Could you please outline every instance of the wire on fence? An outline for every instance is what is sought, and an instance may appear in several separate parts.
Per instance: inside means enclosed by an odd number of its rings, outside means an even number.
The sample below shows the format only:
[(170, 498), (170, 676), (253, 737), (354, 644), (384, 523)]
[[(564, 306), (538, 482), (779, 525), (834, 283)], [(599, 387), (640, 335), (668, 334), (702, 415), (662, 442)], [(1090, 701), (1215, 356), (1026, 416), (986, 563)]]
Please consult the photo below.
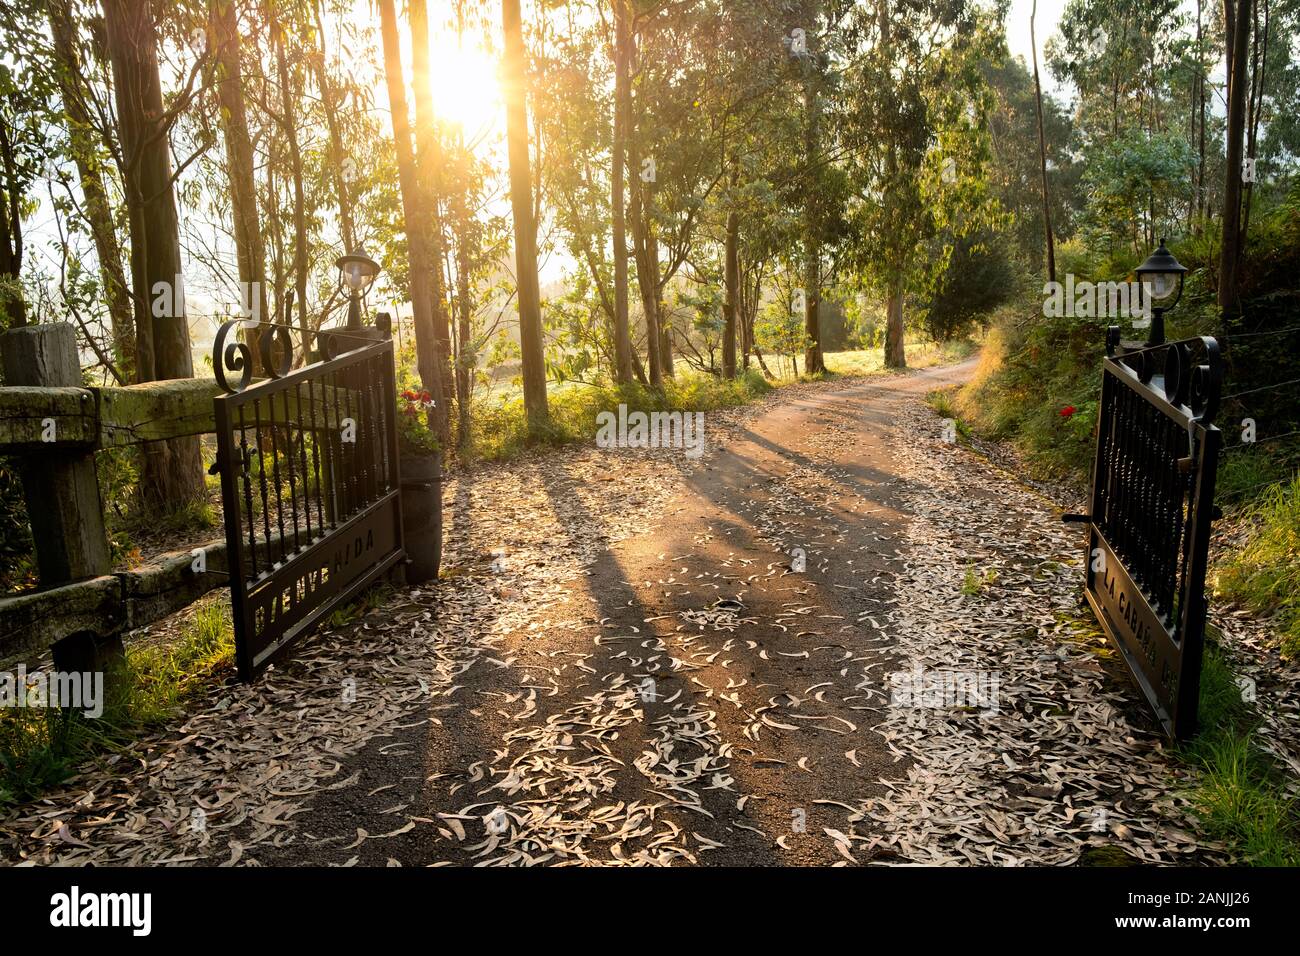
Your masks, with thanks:
[(1229, 342), (1234, 339), (1249, 337), (1266, 336), (1273, 336), (1300, 332), (1300, 326), (1293, 326), (1293, 327), (1277, 330), (1258, 331), (1246, 332), (1233, 332), (1225, 331), (1218, 334), (1220, 338)]
[(1255, 440), (1251, 442), (1243, 442), (1239, 444), (1230, 446), (1224, 446), (1220, 451), (1225, 454), (1249, 449), (1257, 445), (1279, 440), (1294, 436), (1300, 435), (1300, 430), (1294, 430), (1280, 434), (1269, 436)]
[(1249, 389), (1223, 396), (1221, 400), (1226, 401), (1237, 398), (1242, 396), (1284, 387), (1290, 385), (1300, 384), (1300, 378), (1298, 378), (1265, 386)]

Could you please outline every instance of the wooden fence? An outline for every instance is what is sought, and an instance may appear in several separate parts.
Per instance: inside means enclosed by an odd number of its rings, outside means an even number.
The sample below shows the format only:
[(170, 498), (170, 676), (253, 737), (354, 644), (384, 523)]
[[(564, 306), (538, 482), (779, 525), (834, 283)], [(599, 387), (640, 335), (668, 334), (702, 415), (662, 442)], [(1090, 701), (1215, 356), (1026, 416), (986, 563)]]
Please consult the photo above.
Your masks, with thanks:
[(94, 456), (99, 450), (214, 432), (213, 398), (222, 393), (214, 379), (172, 380), (125, 387), (83, 387), (74, 327), (60, 323), (20, 328), (0, 335), (0, 350), (5, 386), (0, 388), (0, 455), (15, 456), (22, 480), (39, 573), (39, 590), (0, 597), (0, 663), (19, 659), (30, 660), (52, 648), (57, 670), (96, 670), (121, 651), (122, 634), (175, 613), (209, 591), (228, 584), (225, 537), (203, 544), (205, 570), (195, 571), (191, 549), (158, 556), (142, 567), (113, 571)]

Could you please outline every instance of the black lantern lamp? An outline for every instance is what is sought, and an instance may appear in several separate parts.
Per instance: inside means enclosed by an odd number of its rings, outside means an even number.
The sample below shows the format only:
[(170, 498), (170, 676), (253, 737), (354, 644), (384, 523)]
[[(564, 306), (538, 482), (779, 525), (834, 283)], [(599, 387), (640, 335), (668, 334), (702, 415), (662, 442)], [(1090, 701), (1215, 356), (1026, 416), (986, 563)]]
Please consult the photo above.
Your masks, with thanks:
[(1148, 304), (1152, 313), (1150, 331), (1146, 346), (1162, 345), (1165, 341), (1164, 326), (1164, 313), (1174, 307), (1182, 296), (1185, 275), (1188, 270), (1168, 250), (1162, 237), (1159, 247), (1135, 270), (1143, 295), (1148, 296)]
[(361, 328), (361, 300), (381, 271), (380, 265), (366, 255), (360, 246), (351, 253), (341, 256), (335, 261), (340, 273), (341, 288), (345, 289), (349, 297), (347, 328), (353, 330)]

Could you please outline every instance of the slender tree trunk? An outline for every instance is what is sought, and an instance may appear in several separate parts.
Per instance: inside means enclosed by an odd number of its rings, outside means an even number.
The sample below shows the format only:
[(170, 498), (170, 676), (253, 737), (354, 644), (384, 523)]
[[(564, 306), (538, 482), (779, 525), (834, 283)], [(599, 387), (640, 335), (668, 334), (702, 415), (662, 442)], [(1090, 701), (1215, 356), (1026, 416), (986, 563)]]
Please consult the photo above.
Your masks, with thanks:
[[(656, 176), (653, 157), (649, 157), (649, 164), (643, 164), (638, 135), (634, 132), (628, 139), (628, 166), (631, 176), (631, 229), (637, 268), (637, 277), (647, 331), (647, 361), (650, 387), (662, 391), (663, 379), (659, 297), (660, 287), (658, 247), (653, 212), (653, 194)], [(633, 56), (637, 54), (635, 38), (633, 38)]]
[(900, 280), (896, 280), (890, 289), (887, 300), (887, 315), (884, 363), (886, 368), (899, 369), (906, 368), (904, 339), (903, 293)]
[(345, 164), (347, 160), (337, 113), (336, 92), (328, 74), (326, 59), (324, 26), (320, 0), (316, 0), (313, 6), (316, 24), (317, 51), (310, 59), (316, 71), (330, 140), (331, 171), (338, 197), (341, 235), (346, 252), (352, 252), (357, 248), (351, 206), (347, 191), (348, 187)]
[[(820, 322), (821, 248), (820, 195), (816, 189), (807, 189), (805, 198), (804, 219), (804, 238), (805, 332), (808, 340), (805, 351), (805, 369), (809, 375), (826, 371), (821, 344)], [(820, 76), (818, 68), (811, 59), (813, 53), (809, 50), (810, 62), (804, 65), (805, 126), (804, 157), (810, 162), (821, 153), (821, 106), (819, 96)], [(810, 16), (809, 33), (819, 16), (820, 3), (813, 3)]]
[[(662, 389), (663, 374), (660, 319), (658, 246), (651, 210), (654, 182), (638, 182), (634, 179), (632, 201), (633, 217), (632, 224), (633, 242), (637, 258), (637, 278), (647, 330), (647, 351), (650, 385), (656, 389)], [(633, 175), (640, 179), (637, 165), (632, 163)]]
[(548, 416), (536, 244), (536, 222), (534, 217), (526, 94), (526, 53), (523, 41), (519, 0), (503, 0), (504, 63), (503, 90), (506, 106), (508, 152), (514, 232), (524, 398), (530, 428), (545, 424)]
[(1229, 62), (1231, 66), (1228, 78), (1227, 152), (1225, 170), (1225, 188), (1218, 293), (1218, 304), (1225, 314), (1235, 314), (1238, 310), (1237, 273), (1241, 240), (1241, 222), (1242, 166), (1246, 117), (1246, 84), (1247, 53), (1251, 23), (1251, 0), (1235, 0), (1236, 21), (1232, 30), (1233, 48)]
[[(1258, 133), (1261, 116), (1267, 65), (1267, 55), (1270, 21), (1268, 0), (1256, 0), (1253, 6), (1253, 24), (1250, 92), (1247, 98), (1245, 158), (1253, 163), (1257, 156)], [(1242, 202), (1242, 217), (1240, 231), (1243, 243), (1249, 233), (1254, 181), (1258, 174), (1257, 170), (1251, 182), (1244, 183)], [(1262, 5), (1264, 12), (1264, 19), (1261, 26), (1259, 12)]]
[(731, 181), (732, 193), (726, 220), (724, 263), (724, 322), (722, 356), (722, 376), (729, 380), (735, 378), (737, 369), (737, 331), (740, 304), (739, 245), (739, 215), (735, 206), (736, 198), (734, 193), (738, 183), (738, 174), (735, 157), (733, 155)]
[[(433, 280), (440, 266), (431, 253), (426, 224), (424, 202), (413, 148), (394, 0), (379, 0), (386, 81), (391, 111), (408, 248), (409, 280), (416, 345), (417, 365), (423, 388), (432, 395), (441, 397), (444, 392), (433, 317)], [(445, 411), (440, 400), (429, 416), (429, 426), (442, 435)]]
[[(470, 271), (477, 249), (471, 250), (471, 244), (474, 240), (468, 209), (469, 203), (468, 180), (467, 175), (453, 195), (453, 210), (456, 226), (456, 278), (457, 348), (455, 367), (455, 377), (458, 418), (458, 450), (463, 462), (472, 450), (470, 391), (471, 377), (475, 359), (471, 349), (473, 303), (471, 297)], [(468, 165), (470, 158), (464, 148), (463, 138), (459, 136), (457, 144), (460, 162)]]
[[(426, 212), (424, 223), (428, 231), (431, 260), (436, 263), (441, 262), (443, 233), (439, 208), (440, 178), (442, 159), (437, 123), (432, 104), (428, 15), (426, 0), (407, 0), (412, 39), (413, 82), (416, 123), (415, 137), (418, 178), (422, 185), (422, 202)], [(443, 389), (441, 396), (440, 432), (445, 446), (450, 443), (450, 423), (448, 413), (453, 393), (453, 383), (449, 361), (451, 352), (449, 314), (441, 270), (436, 268), (432, 277), (433, 315)]]
[(1031, 9), (1030, 30), (1037, 112), (1037, 122), (1040, 151), (1040, 163), (1047, 274), (1049, 282), (1056, 282), (1054, 245), (1049, 196), (1042, 96), (1036, 47), (1035, 26), (1037, 0), (1034, 0)]
[[(303, 162), (299, 143), (290, 72), (288, 68), (283, 25), (272, 12), (271, 19), (271, 30), (276, 53), (277, 69), (281, 91), (281, 106), (284, 131), (290, 158), (293, 183), (294, 259), (294, 273), (295, 295), (298, 314), (298, 324), (301, 328), (304, 362), (308, 347), (308, 318), (307, 295), (309, 269)], [(290, 322), (292, 318), (286, 314), (281, 321)]]
[(615, 296), (614, 330), (615, 380), (624, 384), (631, 382), (633, 375), (628, 310), (628, 274), (625, 217), (625, 160), (628, 131), (630, 88), (627, 35), (629, 27), (625, 0), (613, 0), (614, 20), (615, 112), (611, 156), (611, 201)]
[[(102, 0), (124, 166), (123, 177), (130, 219), (132, 285), (136, 319), (136, 377), (139, 382), (192, 377), (193, 369), (185, 307), (178, 228), (170, 153), (159, 74), (156, 27), (149, 0)], [(146, 510), (158, 511), (200, 498), (205, 492), (198, 438), (184, 438), (146, 443), (142, 448), (141, 498)]]
[[(905, 347), (904, 296), (903, 282), (906, 251), (898, 248), (889, 264), (890, 277), (886, 301), (886, 333), (884, 353), (884, 364), (886, 368), (900, 369), (906, 367)], [(891, 139), (886, 148), (886, 203), (890, 200), (898, 179), (897, 142)], [(891, 42), (890, 20), (887, 0), (880, 0), (878, 12), (882, 43), (887, 49)]]
[(5, 121), (0, 117), (0, 164), (4, 177), (3, 189), (0, 194), (4, 209), (0, 209), (0, 317), (8, 319), (0, 328), (18, 328), (27, 325), (26, 303), (19, 284), (23, 255), (21, 200), (13, 141)]
[(216, 85), (226, 152), (238, 272), (242, 285), (241, 302), (257, 312), (255, 318), (260, 322), (272, 321), (267, 306), (265, 250), (258, 212), (253, 151), (245, 107), (242, 73), (239, 26), (234, 0), (212, 0), (209, 10), (209, 34), (215, 61)]
[(58, 62), (58, 77), (73, 150), (83, 197), (83, 209), (95, 246), (103, 292), (110, 318), (113, 351), (116, 362), (124, 376), (131, 377), (134, 367), (134, 340), (131, 302), (122, 263), (122, 252), (113, 223), (111, 209), (103, 181), (99, 144), (86, 103), (87, 92), (82, 77), (83, 67), (76, 43), (77, 31), (68, 0), (47, 0), (54, 52)]
[(1195, 203), (1194, 228), (1199, 236), (1201, 229), (1201, 221), (1205, 214), (1205, 173), (1206, 139), (1205, 135), (1206, 117), (1205, 77), (1203, 42), (1203, 19), (1202, 0), (1197, 0), (1197, 22), (1196, 45), (1197, 66), (1196, 89), (1196, 117), (1198, 129), (1198, 158), (1194, 199)]

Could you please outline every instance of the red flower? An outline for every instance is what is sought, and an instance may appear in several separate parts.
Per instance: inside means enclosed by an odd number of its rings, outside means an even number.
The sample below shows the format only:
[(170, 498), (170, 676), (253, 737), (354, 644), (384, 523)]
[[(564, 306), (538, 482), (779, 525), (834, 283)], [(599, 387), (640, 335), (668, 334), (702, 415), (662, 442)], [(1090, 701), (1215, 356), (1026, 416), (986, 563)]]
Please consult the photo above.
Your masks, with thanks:
[(408, 389), (402, 392), (403, 398), (409, 401), (413, 401), (417, 398), (414, 392)]
[(1068, 418), (1076, 412), (1076, 408), (1070, 404), (1061, 409), (1059, 414), (1064, 418)]
[(423, 391), (420, 395), (420, 399), (424, 402), (429, 402), (431, 399), (430, 393), (427, 391)]

